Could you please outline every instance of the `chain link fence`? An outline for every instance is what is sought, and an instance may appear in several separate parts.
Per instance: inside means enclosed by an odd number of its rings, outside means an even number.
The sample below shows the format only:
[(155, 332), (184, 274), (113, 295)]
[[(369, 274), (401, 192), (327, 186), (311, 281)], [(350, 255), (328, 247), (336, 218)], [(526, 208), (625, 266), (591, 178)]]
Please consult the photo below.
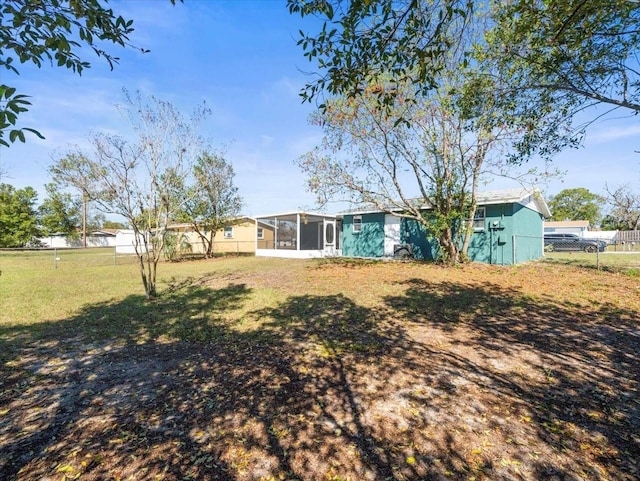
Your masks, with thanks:
[[(82, 268), (134, 264), (139, 262), (132, 245), (83, 248), (34, 248), (0, 249), (0, 270), (3, 263), (9, 263), (33, 269), (61, 269)], [(214, 243), (213, 256), (233, 255), (249, 255), (255, 253), (255, 241), (234, 241), (217, 244)], [(203, 252), (194, 252), (190, 250), (178, 250), (172, 251), (166, 250), (160, 261), (177, 261), (203, 258)]]
[(573, 238), (562, 238), (550, 236), (523, 236), (513, 235), (513, 259), (516, 260), (521, 246), (531, 246), (532, 241), (543, 246), (543, 258), (544, 262), (557, 263), (626, 273), (636, 276), (640, 276), (640, 242), (619, 240), (615, 242), (609, 242), (599, 239)]
[(88, 248), (14, 249), (0, 249), (0, 264), (5, 262), (33, 269), (58, 269), (81, 268), (133, 264), (137, 262), (137, 256), (134, 254), (118, 252), (117, 247)]

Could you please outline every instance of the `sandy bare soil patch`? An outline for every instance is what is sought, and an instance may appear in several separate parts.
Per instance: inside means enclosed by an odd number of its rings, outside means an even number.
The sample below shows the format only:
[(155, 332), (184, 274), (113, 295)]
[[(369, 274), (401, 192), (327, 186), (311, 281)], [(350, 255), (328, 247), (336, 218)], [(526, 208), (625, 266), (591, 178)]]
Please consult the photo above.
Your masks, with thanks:
[(0, 478), (10, 480), (116, 479), (273, 480), (636, 480), (640, 478), (640, 280), (621, 275), (539, 264), (509, 268), (473, 265), (452, 269), (413, 263), (338, 263), (307, 262), (250, 271), (215, 274), (175, 283), (158, 301), (148, 303), (138, 296), (86, 306), (62, 321), (26, 326), (0, 327)]

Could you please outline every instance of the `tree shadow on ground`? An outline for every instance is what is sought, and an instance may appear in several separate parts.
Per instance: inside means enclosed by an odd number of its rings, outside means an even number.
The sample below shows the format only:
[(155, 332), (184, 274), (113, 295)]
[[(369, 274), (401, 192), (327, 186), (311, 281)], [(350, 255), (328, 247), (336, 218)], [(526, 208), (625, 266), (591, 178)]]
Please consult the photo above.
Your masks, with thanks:
[[(144, 412), (169, 400), (176, 392), (175, 380), (181, 377), (185, 355), (193, 343), (206, 342), (221, 346), (228, 342), (227, 331), (220, 319), (226, 311), (236, 308), (252, 291), (240, 283), (217, 290), (206, 288), (192, 279), (179, 286), (171, 286), (162, 298), (149, 302), (142, 296), (132, 295), (119, 302), (108, 302), (87, 306), (70, 319), (27, 326), (0, 327), (0, 350), (2, 354), (0, 372), (0, 469), (2, 479), (39, 479), (54, 475), (70, 478), (80, 475), (98, 479), (120, 478), (131, 464), (131, 459), (139, 456), (152, 446), (179, 446), (173, 459), (134, 465), (136, 477), (140, 479), (149, 470), (179, 477), (188, 474), (192, 457), (206, 454), (188, 434), (178, 429), (165, 436), (166, 429), (162, 423), (179, 419), (180, 406), (172, 406), (177, 412), (149, 423)], [(226, 463), (208, 456), (207, 465), (213, 479), (230, 479)], [(185, 392), (185, 406), (193, 393)]]
[[(405, 320), (444, 333), (442, 338), (448, 345), (440, 348), (423, 345), (418, 347), (436, 363), (440, 358), (447, 367), (429, 381), (442, 390), (459, 391), (455, 381), (461, 372), (474, 374), (478, 379), (478, 385), (491, 392), (504, 411), (524, 422), (527, 431), (535, 430), (540, 441), (551, 448), (550, 453), (575, 453), (578, 463), (542, 461), (533, 463), (534, 479), (601, 479), (603, 466), (614, 479), (636, 479), (639, 473), (640, 441), (635, 433), (640, 432), (640, 408), (637, 397), (640, 380), (640, 321), (638, 312), (623, 310), (611, 304), (595, 304), (588, 309), (578, 304), (560, 303), (551, 297), (533, 298), (506, 290), (498, 285), (466, 285), (444, 282), (432, 283), (422, 279), (412, 279), (405, 282), (408, 287), (402, 296), (388, 297), (386, 303)], [(503, 430), (502, 419), (492, 427)], [(590, 464), (580, 466), (587, 458)], [(519, 434), (514, 430), (513, 439)]]
[(251, 301), (252, 290), (240, 283), (213, 290), (199, 279), (171, 286), (161, 299), (150, 303), (138, 295), (116, 302), (91, 305), (68, 319), (43, 326), (20, 326), (0, 329), (0, 471), (6, 479), (35, 479), (79, 476), (83, 479), (252, 479), (370, 479), (374, 480), (461, 479), (601, 479), (600, 465), (611, 479), (634, 480), (634, 464), (640, 455), (631, 435), (638, 430), (638, 405), (627, 393), (636, 393), (639, 368), (637, 314), (601, 305), (590, 313), (594, 319), (579, 319), (577, 305), (560, 305), (549, 299), (529, 299), (490, 285), (481, 287), (408, 280), (402, 295), (385, 298), (385, 306), (365, 307), (344, 295), (296, 295), (271, 308), (258, 309), (246, 315), (247, 329), (228, 320)]
[(279, 344), (295, 355), (291, 360), (293, 368), (291, 375), (296, 377), (298, 389), (288, 391), (287, 414), (304, 418), (304, 423), (293, 429), (291, 439), (284, 440), (285, 450), (298, 449), (302, 460), (292, 472), (311, 480), (313, 476), (303, 476), (304, 473), (316, 473), (315, 477), (350, 473), (364, 479), (396, 479), (394, 469), (396, 464), (388, 443), (376, 437), (366, 424), (366, 404), (356, 391), (361, 383), (354, 362), (376, 363), (375, 377), (384, 376), (384, 370), (392, 368), (379, 361), (403, 343), (403, 329), (383, 321), (375, 310), (359, 306), (343, 295), (314, 296), (293, 296), (275, 309), (268, 309), (253, 313), (264, 320), (262, 329), (274, 332), (279, 339)]
[[(264, 322), (256, 330), (241, 332), (222, 319), (225, 313), (240, 306), (252, 292), (241, 284), (215, 290), (189, 283), (170, 288), (164, 297), (149, 304), (140, 296), (131, 296), (120, 302), (87, 306), (75, 317), (36, 328), (27, 325), (0, 330), (1, 346), (13, 348), (2, 366), (0, 436), (0, 468), (5, 478), (39, 479), (49, 476), (80, 476), (84, 479), (126, 478), (149, 479), (159, 476), (168, 479), (316, 479), (348, 473), (366, 479), (399, 479), (398, 464), (407, 464), (395, 451), (394, 437), (377, 435), (369, 430), (365, 403), (354, 389), (361, 390), (364, 380), (356, 378), (355, 364), (361, 361), (372, 368), (368, 374), (375, 383), (384, 383), (384, 369), (394, 369), (380, 361), (403, 345), (402, 329), (380, 321), (379, 314), (342, 296), (295, 296), (276, 308), (250, 313)], [(403, 472), (416, 474), (408, 464)]]

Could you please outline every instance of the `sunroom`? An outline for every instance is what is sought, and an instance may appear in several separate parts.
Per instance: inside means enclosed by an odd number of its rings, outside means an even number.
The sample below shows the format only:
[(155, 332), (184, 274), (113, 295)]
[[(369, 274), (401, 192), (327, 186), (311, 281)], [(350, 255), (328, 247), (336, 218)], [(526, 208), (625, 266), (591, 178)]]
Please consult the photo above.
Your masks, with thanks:
[(341, 227), (335, 215), (297, 211), (278, 214), (260, 216), (256, 217), (256, 256), (294, 258), (312, 258), (340, 256), (340, 243)]

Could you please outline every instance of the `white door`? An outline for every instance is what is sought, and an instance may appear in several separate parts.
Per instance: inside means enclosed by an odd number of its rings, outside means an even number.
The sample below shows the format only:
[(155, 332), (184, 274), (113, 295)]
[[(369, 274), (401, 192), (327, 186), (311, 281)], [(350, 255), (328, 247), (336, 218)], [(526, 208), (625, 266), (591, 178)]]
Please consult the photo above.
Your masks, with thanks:
[(324, 250), (335, 251), (336, 242), (335, 221), (325, 220), (324, 223)]
[(394, 253), (394, 246), (401, 243), (400, 226), (400, 217), (395, 216), (387, 214), (385, 217), (385, 221), (384, 232), (385, 236), (384, 243), (384, 255), (388, 257), (393, 257)]

